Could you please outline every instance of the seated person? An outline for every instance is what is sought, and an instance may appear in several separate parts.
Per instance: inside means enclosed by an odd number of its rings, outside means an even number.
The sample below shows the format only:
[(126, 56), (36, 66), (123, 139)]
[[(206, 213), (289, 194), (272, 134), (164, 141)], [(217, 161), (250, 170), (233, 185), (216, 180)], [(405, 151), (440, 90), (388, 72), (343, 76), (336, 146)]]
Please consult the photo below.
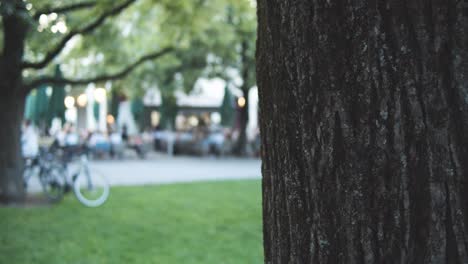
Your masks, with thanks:
[(21, 138), (22, 152), (23, 157), (29, 159), (33, 159), (37, 157), (39, 153), (39, 137), (34, 127), (30, 121), (26, 120), (24, 124), (24, 125)]
[(96, 132), (91, 134), (90, 138), (89, 139), (89, 145), (95, 154), (99, 154), (102, 155), (106, 153), (110, 153), (111, 145), (108, 140), (104, 133), (98, 131)]

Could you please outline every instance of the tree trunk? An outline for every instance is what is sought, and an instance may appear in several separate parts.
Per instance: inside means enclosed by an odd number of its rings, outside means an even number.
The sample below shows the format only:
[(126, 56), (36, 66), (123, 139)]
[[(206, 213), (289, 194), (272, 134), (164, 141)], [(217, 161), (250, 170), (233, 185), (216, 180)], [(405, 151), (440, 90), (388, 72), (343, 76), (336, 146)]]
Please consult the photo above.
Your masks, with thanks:
[(263, 166), (263, 210), (265, 263), (468, 263), (468, 20), (454, 0), (442, 1), (360, 1), (258, 0), (258, 11), (257, 74), (260, 99)]
[(249, 119), (249, 91), (251, 87), (249, 87), (250, 72), (248, 62), (248, 56), (247, 54), (249, 46), (249, 41), (245, 40), (241, 42), (241, 55), (240, 53), (242, 69), (241, 75), (243, 82), (241, 89), (245, 100), (245, 105), (239, 108), (239, 133), (240, 133), (233, 150), (233, 153), (240, 156), (246, 155), (247, 151), (247, 145), (248, 141), (246, 132)]
[(233, 152), (236, 155), (242, 156), (247, 154), (247, 144), (248, 143), (246, 131), (249, 118), (248, 113), (248, 101), (249, 99), (248, 94), (248, 90), (246, 91), (243, 90), (244, 97), (246, 101), (245, 106), (241, 107), (238, 106), (239, 116), (239, 136), (234, 147)]
[(5, 203), (21, 201), (24, 197), (25, 193), (22, 177), (22, 160), (20, 140), (21, 136), (21, 120), (22, 122), (26, 95), (27, 91), (23, 88), (22, 81), (22, 70), (21, 65), (24, 51), (25, 39), (29, 24), (26, 14), (25, 2), (21, 1), (16, 1), (9, 4), (12, 9), (11, 13), (2, 17), (4, 41), (3, 48), (0, 58), (0, 134), (0, 203)]
[[(23, 115), (25, 100), (23, 96), (13, 94), (3, 94), (0, 98), (0, 123), (2, 127), (0, 131), (0, 203), (21, 202), (25, 195), (25, 191), (23, 186), (22, 175), (23, 162), (21, 152), (21, 146), (20, 142), (21, 134), (21, 122)], [(5, 90), (4, 87), (5, 82), (4, 79), (0, 85), (0, 90)]]

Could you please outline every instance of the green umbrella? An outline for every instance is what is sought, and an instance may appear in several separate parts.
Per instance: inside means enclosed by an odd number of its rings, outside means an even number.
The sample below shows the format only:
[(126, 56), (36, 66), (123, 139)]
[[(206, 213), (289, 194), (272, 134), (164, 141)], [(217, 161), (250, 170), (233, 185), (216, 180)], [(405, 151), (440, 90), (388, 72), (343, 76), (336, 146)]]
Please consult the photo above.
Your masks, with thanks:
[[(62, 125), (65, 121), (65, 112), (66, 108), (64, 104), (64, 100), (66, 96), (66, 92), (64, 86), (62, 85), (55, 85), (53, 88), (52, 94), (50, 100), (48, 115), (48, 123), (51, 124), (52, 120), (55, 118), (60, 118), (62, 122)], [(59, 64), (56, 66), (55, 75), (57, 77), (61, 77), (62, 75)]]
[(175, 128), (175, 120), (178, 110), (177, 101), (175, 96), (171, 94), (172, 95), (162, 95), (162, 103), (160, 109), (161, 115), (161, 119), (160, 121), (161, 127), (166, 128), (170, 128), (168, 127), (169, 125), (172, 129)]
[(35, 123), (41, 127), (42, 127), (43, 124), (46, 124), (48, 115), (48, 107), (49, 99), (46, 92), (47, 88), (46, 86), (40, 86), (42, 87), (38, 88), (36, 93), (35, 100), (35, 105), (34, 118), (32, 118), (35, 122)]
[(231, 127), (233, 124), (235, 112), (235, 109), (233, 105), (233, 97), (230, 91), (229, 90), (227, 85), (226, 84), (225, 91), (225, 92), (222, 103), (219, 110), (220, 112), (221, 118), (221, 122), (222, 126), (229, 127)]
[(144, 117), (143, 119), (144, 113), (144, 104), (142, 99), (140, 98), (134, 98), (131, 102), (131, 111), (134, 118), (137, 123), (140, 127), (141, 129), (143, 126)]
[(28, 95), (26, 99), (26, 103), (25, 107), (24, 116), (25, 119), (33, 120), (35, 113), (36, 109), (36, 102), (35, 104), (36, 98), (36, 94), (37, 92), (34, 88)]
[(118, 117), (118, 110), (120, 101), (119, 98), (117, 91), (116, 91), (113, 89), (111, 93), (110, 108), (110, 113), (114, 118), (116, 121)]
[(96, 121), (97, 122), (99, 121), (100, 111), (100, 107), (99, 103), (95, 101), (93, 107), (93, 114)]

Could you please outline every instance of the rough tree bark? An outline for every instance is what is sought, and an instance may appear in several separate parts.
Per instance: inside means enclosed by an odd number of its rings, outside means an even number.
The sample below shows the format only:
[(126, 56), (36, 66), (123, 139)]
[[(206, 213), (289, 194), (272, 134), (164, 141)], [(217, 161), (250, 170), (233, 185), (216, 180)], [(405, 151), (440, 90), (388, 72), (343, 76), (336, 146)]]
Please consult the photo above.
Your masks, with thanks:
[(4, 40), (5, 38), (4, 47), (0, 61), (0, 122), (1, 126), (0, 133), (0, 202), (10, 201), (8, 202), (21, 201), (25, 194), (22, 179), (22, 163), (20, 143), (21, 129), (21, 122), (23, 115), (26, 93), (22, 83), (22, 76), (21, 65), (24, 49), (24, 44), (27, 28), (27, 22), (23, 19), (16, 12), (11, 15), (5, 15), (3, 18)]
[(260, 97), (263, 167), (263, 208), (265, 263), (468, 263), (468, 18), (456, 0), (354, 1), (334, 0), (258, 0), (257, 77)]
[[(23, 116), (24, 102), (24, 97), (13, 95), (2, 95), (0, 99), (0, 124), (2, 124), (2, 128), (0, 130), (0, 176), (0, 202), (18, 202), (23, 200), (25, 194), (22, 179), (22, 160), (20, 143), (21, 131), (21, 121)], [(0, 87), (3, 88), (1, 83)]]

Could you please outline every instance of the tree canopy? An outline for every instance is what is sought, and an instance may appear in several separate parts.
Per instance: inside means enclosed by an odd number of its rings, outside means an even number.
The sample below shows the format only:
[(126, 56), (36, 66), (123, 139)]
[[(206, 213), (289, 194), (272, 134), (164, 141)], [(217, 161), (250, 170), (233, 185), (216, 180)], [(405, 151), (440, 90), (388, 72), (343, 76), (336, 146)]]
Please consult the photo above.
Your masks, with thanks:
[[(256, 31), (255, 11), (252, 1), (212, 0), (184, 1), (156, 0), (123, 0), (119, 1), (67, 0), (55, 1), (45, 0), (25, 1), (27, 20), (30, 26), (27, 36), (23, 66), (23, 76), (27, 85), (32, 89), (42, 84), (58, 84), (85, 85), (92, 82), (97, 83), (113, 80), (115, 89), (125, 90), (130, 96), (141, 95), (145, 88), (157, 86), (164, 94), (171, 93), (176, 89), (190, 91), (198, 78), (218, 76), (228, 80), (233, 77), (226, 75), (226, 68), (239, 69), (241, 46), (244, 41), (250, 46), (249, 63), (253, 64), (255, 35)], [(64, 72), (64, 78), (56, 78), (53, 73), (54, 69), (52, 62), (61, 64)], [(8, 4), (2, 4), (2, 12), (8, 12)], [(252, 78), (249, 83), (254, 83)]]

